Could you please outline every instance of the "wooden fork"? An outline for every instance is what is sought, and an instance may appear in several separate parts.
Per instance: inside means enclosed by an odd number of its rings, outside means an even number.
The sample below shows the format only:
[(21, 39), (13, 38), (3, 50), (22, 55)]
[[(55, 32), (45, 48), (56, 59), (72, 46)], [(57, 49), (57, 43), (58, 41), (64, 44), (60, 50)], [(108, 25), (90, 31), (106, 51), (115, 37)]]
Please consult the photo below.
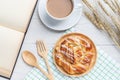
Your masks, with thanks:
[(39, 55), (43, 58), (46, 64), (49, 75), (51, 78), (51, 80), (54, 80), (50, 67), (48, 61), (47, 55), (48, 51), (46, 47), (44, 42), (41, 40), (37, 40), (36, 43), (37, 51)]

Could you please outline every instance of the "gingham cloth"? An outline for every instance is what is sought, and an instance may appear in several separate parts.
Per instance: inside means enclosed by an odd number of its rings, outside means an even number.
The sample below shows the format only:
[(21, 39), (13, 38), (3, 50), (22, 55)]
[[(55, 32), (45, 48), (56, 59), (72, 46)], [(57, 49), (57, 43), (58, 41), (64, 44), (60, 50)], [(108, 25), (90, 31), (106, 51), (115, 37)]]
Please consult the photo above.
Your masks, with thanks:
[[(114, 60), (107, 56), (106, 53), (97, 47), (98, 54), (97, 61), (93, 69), (87, 74), (81, 77), (70, 77), (66, 76), (59, 71), (56, 67), (53, 62), (52, 52), (52, 48), (50, 51), (49, 49), (48, 57), (49, 63), (52, 70), (52, 72), (54, 76), (55, 80), (120, 80), (120, 65), (119, 65), (115, 62), (114, 61)], [(43, 75), (38, 69), (34, 68), (25, 76), (24, 80), (47, 80), (46, 76)], [(47, 70), (46, 66), (42, 58), (40, 58), (39, 61), (40, 66), (44, 69), (45, 69), (45, 71)], [(68, 30), (67, 33), (72, 31)]]

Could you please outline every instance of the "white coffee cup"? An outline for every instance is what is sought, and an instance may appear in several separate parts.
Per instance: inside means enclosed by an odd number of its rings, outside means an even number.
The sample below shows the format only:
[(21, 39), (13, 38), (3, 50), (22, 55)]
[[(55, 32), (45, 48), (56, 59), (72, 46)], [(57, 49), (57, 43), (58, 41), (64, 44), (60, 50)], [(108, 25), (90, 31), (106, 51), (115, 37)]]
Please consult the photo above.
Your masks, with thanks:
[(82, 7), (83, 6), (79, 3), (76, 3), (75, 0), (71, 0), (73, 5), (73, 8), (70, 14), (64, 17), (60, 18), (56, 17), (49, 13), (48, 9), (47, 8), (47, 4), (48, 0), (46, 0), (45, 9), (46, 12), (48, 17), (54, 20), (62, 21), (67, 19), (73, 14), (76, 9), (81, 9)]

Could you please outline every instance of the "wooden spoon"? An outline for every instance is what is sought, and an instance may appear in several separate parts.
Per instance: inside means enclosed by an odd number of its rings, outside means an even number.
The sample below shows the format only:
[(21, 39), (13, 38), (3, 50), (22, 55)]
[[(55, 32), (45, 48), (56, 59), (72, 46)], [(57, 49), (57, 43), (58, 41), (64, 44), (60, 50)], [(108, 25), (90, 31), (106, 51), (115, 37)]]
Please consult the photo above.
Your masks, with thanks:
[(51, 76), (47, 73), (40, 67), (36, 58), (32, 53), (28, 51), (24, 51), (22, 55), (24, 61), (29, 65), (35, 67), (41, 71), (49, 80), (52, 80)]

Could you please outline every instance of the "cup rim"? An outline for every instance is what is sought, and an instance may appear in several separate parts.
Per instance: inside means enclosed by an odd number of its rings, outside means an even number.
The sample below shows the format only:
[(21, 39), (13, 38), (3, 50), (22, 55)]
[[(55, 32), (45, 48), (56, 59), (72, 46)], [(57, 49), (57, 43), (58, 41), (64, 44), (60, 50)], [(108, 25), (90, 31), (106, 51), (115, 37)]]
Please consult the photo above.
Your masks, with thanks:
[(71, 0), (73, 5), (73, 9), (72, 10), (67, 16), (60, 18), (54, 16), (50, 14), (47, 8), (47, 4), (48, 0), (46, 0), (45, 8), (46, 12), (52, 19), (59, 20), (64, 20), (71, 16), (72, 13), (74, 12), (75, 6), (74, 0)]

